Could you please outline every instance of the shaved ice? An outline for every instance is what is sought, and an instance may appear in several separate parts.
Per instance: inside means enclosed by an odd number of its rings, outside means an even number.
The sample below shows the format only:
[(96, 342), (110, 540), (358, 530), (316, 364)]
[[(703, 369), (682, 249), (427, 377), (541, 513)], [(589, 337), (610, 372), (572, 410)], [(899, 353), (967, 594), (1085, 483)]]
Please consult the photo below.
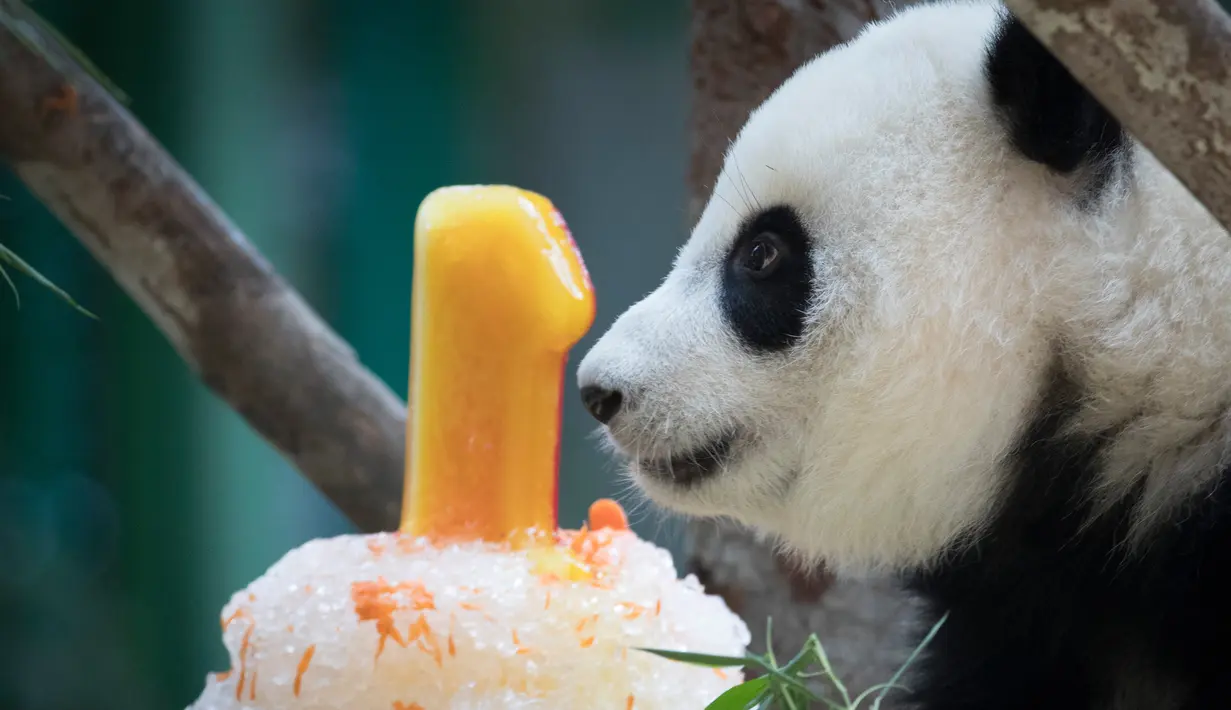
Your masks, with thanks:
[(747, 627), (718, 597), (707, 595), (693, 575), (679, 580), (668, 552), (624, 529), (556, 531), (555, 544), (518, 551), (503, 544), (478, 541), (439, 546), (401, 534), (348, 535), (312, 541), (290, 552), (248, 587), (235, 594), (222, 613), (223, 640), (231, 658), (231, 671), (209, 675), (193, 710), (281, 709), (412, 710), (562, 709), (665, 710), (700, 709), (743, 678), (737, 669), (709, 669), (666, 660), (634, 648), (647, 647), (740, 656), (750, 640)]

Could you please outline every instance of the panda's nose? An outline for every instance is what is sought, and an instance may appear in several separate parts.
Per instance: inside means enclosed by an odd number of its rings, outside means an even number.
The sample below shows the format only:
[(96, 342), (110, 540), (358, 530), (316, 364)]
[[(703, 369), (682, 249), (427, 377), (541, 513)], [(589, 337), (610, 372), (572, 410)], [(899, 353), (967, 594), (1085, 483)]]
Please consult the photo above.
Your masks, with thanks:
[(602, 424), (607, 425), (619, 411), (623, 402), (623, 395), (618, 390), (611, 390), (595, 385), (587, 385), (580, 388), (581, 399), (587, 411)]

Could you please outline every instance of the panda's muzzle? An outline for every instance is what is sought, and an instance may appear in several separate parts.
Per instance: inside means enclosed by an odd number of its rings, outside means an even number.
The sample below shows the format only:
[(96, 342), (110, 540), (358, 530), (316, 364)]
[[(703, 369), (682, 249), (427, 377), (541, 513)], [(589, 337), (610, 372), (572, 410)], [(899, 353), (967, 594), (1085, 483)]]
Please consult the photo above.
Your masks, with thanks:
[(638, 471), (643, 475), (681, 486), (693, 485), (710, 477), (720, 470), (727, 462), (731, 455), (735, 439), (734, 435), (728, 435), (683, 455), (669, 458), (636, 460)]

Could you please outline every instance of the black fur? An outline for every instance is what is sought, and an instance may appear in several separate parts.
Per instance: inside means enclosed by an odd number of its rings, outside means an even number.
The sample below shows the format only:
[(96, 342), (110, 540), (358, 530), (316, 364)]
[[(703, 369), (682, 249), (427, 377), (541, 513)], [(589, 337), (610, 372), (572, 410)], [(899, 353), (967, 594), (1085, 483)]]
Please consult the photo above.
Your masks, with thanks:
[(1005, 120), (1013, 146), (1028, 159), (1042, 164), (1061, 174), (1068, 174), (1084, 166), (1090, 168), (1089, 187), (1098, 192), (1111, 180), (1117, 157), (1126, 155), (1127, 137), (1121, 125), (1015, 17), (1008, 15), (998, 26), (989, 48), (985, 69), (993, 100)]
[[(762, 211), (743, 223), (726, 261), (720, 293), (721, 310), (729, 324), (748, 348), (758, 352), (774, 352), (787, 348), (802, 335), (808, 305), (812, 290), (813, 269), (810, 256), (810, 242), (803, 223), (792, 207), (776, 206)], [(772, 275), (762, 279), (752, 278), (741, 270), (737, 259), (748, 242), (764, 233), (775, 233), (781, 246), (781, 262)]]
[[(1002, 508), (987, 536), (934, 571), (912, 577), (907, 585), (926, 601), (928, 628), (947, 611), (951, 614), (929, 647), (910, 686), (921, 710), (1184, 710), (1231, 708), (1231, 493), (1226, 470), (1212, 489), (1193, 498), (1188, 509), (1154, 538), (1144, 553), (1130, 558), (1120, 545), (1136, 495), (1083, 531), (1078, 528), (1089, 512), (1084, 496), (1094, 479), (1103, 438), (1069, 439), (1057, 433), (1073, 409), (1077, 387), (1059, 375), (1034, 422), (1008, 460), (1012, 477)], [(1179, 698), (1173, 703), (1159, 702), (1158, 694)], [(1111, 702), (1122, 693), (1128, 700)]]

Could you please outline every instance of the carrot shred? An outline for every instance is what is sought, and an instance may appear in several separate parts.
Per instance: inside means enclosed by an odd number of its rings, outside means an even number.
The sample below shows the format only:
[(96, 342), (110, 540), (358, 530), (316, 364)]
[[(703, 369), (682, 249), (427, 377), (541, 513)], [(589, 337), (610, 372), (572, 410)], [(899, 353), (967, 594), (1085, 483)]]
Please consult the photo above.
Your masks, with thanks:
[(352, 583), (351, 595), (359, 621), (376, 621), (376, 629), (380, 636), (376, 653), (378, 659), (382, 653), (387, 639), (391, 637), (401, 646), (406, 647), (408, 642), (402, 639), (394, 624), (393, 613), (406, 605), (400, 604), (395, 595), (406, 592), (410, 597), (409, 608), (413, 610), (435, 609), (434, 596), (419, 582), (402, 582), (395, 585), (387, 583), (382, 577), (375, 581), (362, 581)]
[(574, 554), (581, 555), (584, 546), (588, 536), (588, 531), (587, 524), (583, 523), (579, 531), (570, 544), (570, 549)]
[[(236, 699), (241, 701), (243, 690), (245, 685), (246, 669), (246, 659), (250, 646), (250, 642), (252, 634), (255, 628), (255, 624), (251, 623), (246, 630), (241, 642), (241, 646), (239, 654), (240, 658), (240, 676), (236, 691)], [(255, 672), (253, 681), (255, 684)]]
[(297, 672), (293, 684), (293, 691), (295, 698), (300, 695), (302, 679), (308, 668), (315, 651), (315, 643), (307, 647), (297, 666)]
[(231, 616), (221, 621), (222, 630), (225, 632), (233, 621), (246, 615), (246, 610), (242, 607), (237, 609)]

